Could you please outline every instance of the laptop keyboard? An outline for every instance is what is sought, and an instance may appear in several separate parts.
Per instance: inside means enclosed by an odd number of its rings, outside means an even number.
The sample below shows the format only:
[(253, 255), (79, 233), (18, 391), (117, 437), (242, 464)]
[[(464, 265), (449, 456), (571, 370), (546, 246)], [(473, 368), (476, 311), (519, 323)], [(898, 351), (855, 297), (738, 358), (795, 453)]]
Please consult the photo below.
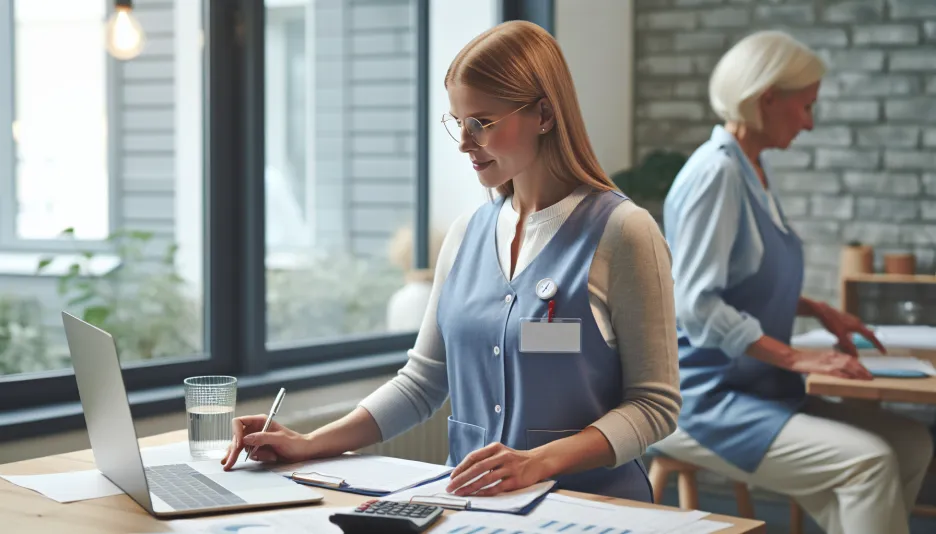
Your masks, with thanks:
[(145, 471), (150, 491), (177, 511), (246, 504), (244, 500), (186, 464), (174, 464), (158, 466), (146, 467)]

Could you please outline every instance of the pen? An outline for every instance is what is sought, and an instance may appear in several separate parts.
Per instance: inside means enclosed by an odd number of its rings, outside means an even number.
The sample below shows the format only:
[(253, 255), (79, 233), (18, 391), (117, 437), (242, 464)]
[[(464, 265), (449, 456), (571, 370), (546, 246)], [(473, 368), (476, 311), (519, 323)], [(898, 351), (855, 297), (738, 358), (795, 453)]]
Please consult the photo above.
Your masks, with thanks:
[[(268, 416), (267, 417), (261, 432), (266, 432), (269, 428), (274, 417), (279, 410), (285, 395), (285, 389), (281, 388), (274, 400)], [(248, 460), (253, 451), (252, 447), (247, 446), (245, 450)]]

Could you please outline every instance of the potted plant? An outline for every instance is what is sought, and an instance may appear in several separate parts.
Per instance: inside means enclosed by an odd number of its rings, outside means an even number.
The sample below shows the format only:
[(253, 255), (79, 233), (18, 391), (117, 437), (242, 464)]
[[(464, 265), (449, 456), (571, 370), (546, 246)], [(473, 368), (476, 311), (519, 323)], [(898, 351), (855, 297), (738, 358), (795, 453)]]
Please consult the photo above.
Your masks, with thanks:
[(648, 153), (637, 166), (613, 173), (611, 179), (621, 191), (650, 212), (658, 222), (662, 222), (662, 208), (663, 202), (675, 178), (686, 162), (688, 158), (680, 152), (660, 149), (656, 149)]

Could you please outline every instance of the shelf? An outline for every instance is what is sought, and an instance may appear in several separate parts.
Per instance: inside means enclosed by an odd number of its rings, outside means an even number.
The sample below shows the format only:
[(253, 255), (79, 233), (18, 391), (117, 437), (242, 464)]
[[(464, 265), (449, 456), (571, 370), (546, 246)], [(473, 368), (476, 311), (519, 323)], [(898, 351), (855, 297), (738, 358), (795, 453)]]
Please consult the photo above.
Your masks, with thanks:
[(891, 283), (914, 284), (936, 284), (936, 275), (906, 275), (875, 273), (870, 273), (866, 274), (852, 274), (842, 277), (843, 283)]

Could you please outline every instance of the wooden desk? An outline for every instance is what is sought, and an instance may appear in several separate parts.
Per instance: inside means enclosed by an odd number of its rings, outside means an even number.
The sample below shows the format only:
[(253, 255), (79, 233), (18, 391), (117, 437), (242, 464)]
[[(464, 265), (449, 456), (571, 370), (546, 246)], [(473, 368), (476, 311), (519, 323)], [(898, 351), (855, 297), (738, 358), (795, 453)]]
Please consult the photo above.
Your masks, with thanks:
[[(825, 375), (809, 375), (806, 383), (807, 393), (811, 395), (861, 399), (876, 401), (924, 404), (936, 404), (936, 377), (918, 378), (874, 378), (870, 381), (842, 379)], [(893, 351), (893, 356), (912, 356), (932, 361), (936, 365), (936, 351), (928, 350), (906, 349)], [(936, 517), (936, 506), (928, 505), (917, 505), (912, 512), (917, 515)], [(930, 472), (936, 473), (936, 460), (930, 466)]]
[[(3, 532), (28, 532), (32, 533), (59, 532), (98, 534), (137, 532), (165, 532), (166, 528), (125, 495), (65, 504), (61, 504), (36, 493), (0, 479), (0, 520)], [(7, 475), (41, 474), (92, 469), (94, 465), (90, 449), (72, 453), (0, 465), (0, 473)], [(766, 534), (764, 522), (712, 514), (709, 518), (714, 521), (730, 523), (734, 526), (718, 534)], [(325, 501), (317, 506), (331, 507), (355, 505), (369, 498), (345, 493), (323, 490), (326, 495)], [(142, 447), (162, 445), (187, 439), (185, 431), (176, 431), (139, 440)], [(564, 494), (601, 501), (634, 506), (676, 510), (675, 508), (657, 506), (619, 499), (562, 491)]]
[[(807, 379), (807, 393), (811, 395), (828, 396), (882, 401), (927, 404), (936, 404), (936, 377), (918, 378), (875, 378), (869, 381), (844, 379), (823, 375), (810, 375)], [(929, 360), (936, 363), (936, 351), (907, 349), (909, 350), (894, 351), (895, 356), (912, 356)]]

